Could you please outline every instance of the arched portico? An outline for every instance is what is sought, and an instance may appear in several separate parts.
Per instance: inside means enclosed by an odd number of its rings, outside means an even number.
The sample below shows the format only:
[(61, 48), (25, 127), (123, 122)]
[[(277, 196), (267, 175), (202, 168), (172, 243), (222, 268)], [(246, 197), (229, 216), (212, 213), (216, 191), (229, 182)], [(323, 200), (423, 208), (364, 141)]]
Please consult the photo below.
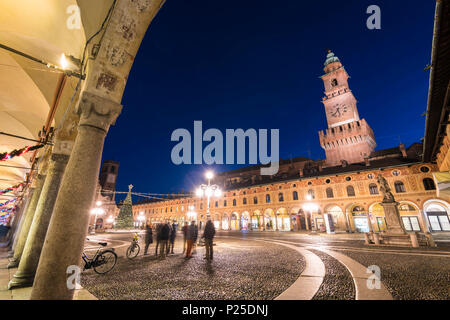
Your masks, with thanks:
[(230, 230), (240, 230), (240, 226), (239, 213), (235, 212), (234, 211), (231, 215), (230, 226)]
[(351, 230), (355, 232), (367, 232), (371, 231), (371, 225), (368, 218), (368, 213), (364, 206), (358, 203), (354, 203), (346, 207), (346, 213)]
[(245, 212), (242, 212), (240, 220), (240, 229), (243, 230), (248, 230), (250, 227), (251, 229), (251, 224), (250, 215), (248, 211), (243, 211)]
[(276, 217), (276, 222), (277, 222), (276, 226), (276, 230), (281, 231), (290, 231), (291, 229), (291, 219), (287, 209), (283, 207), (278, 209), (277, 208)]
[(326, 215), (330, 215), (333, 226), (330, 225), (330, 229), (331, 228), (335, 231), (347, 231), (348, 229), (348, 225), (347, 220), (343, 211), (340, 206), (339, 206), (335, 204), (332, 204), (325, 207), (324, 211), (324, 217), (330, 219)]
[(450, 222), (449, 218), (450, 214), (450, 207), (449, 203), (443, 200), (439, 199), (431, 199), (426, 201), (423, 206), (424, 214), (428, 222), (430, 231), (433, 232), (450, 232)]
[(276, 218), (273, 209), (272, 209), (269, 208), (264, 211), (264, 230), (269, 231), (275, 231), (276, 229)]

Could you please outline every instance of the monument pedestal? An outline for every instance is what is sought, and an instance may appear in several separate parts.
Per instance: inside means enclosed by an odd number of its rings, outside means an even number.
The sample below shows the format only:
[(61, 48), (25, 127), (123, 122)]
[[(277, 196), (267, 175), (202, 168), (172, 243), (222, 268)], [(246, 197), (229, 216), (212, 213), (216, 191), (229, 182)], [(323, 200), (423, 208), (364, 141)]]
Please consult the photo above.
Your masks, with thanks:
[(433, 241), (428, 241), (428, 236), (416, 232), (406, 233), (406, 232), (400, 219), (400, 215), (398, 209), (398, 203), (394, 201), (383, 201), (381, 205), (383, 206), (386, 220), (386, 232), (376, 233), (370, 232), (365, 235), (366, 244), (371, 245), (403, 246), (412, 247), (419, 247), (420, 245), (427, 246), (433, 246)]

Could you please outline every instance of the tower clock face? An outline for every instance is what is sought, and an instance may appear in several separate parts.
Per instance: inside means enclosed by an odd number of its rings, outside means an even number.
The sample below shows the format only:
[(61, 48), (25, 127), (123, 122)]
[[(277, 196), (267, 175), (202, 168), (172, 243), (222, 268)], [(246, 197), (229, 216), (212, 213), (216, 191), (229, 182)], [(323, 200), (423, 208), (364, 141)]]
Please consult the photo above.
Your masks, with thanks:
[(348, 112), (349, 107), (345, 104), (337, 104), (333, 106), (332, 106), (330, 111), (330, 115), (336, 118), (338, 118), (342, 116)]

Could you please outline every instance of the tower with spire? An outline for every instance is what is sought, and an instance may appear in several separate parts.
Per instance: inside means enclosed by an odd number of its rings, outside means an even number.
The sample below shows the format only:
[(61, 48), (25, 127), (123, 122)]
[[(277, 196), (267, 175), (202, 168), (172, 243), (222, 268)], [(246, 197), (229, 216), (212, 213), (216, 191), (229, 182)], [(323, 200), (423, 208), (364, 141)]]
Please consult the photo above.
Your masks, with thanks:
[(321, 76), (325, 90), (325, 95), (322, 100), (325, 110), (328, 127), (325, 131), (319, 131), (319, 137), (321, 145), (326, 154), (326, 166), (333, 166), (340, 165), (343, 163), (352, 163), (363, 162), (365, 158), (369, 156), (376, 147), (376, 143), (372, 129), (364, 119), (360, 119), (357, 107), (357, 101), (352, 92), (349, 88), (348, 81), (349, 76), (337, 56), (329, 49), (324, 65), (324, 69), (325, 74)]

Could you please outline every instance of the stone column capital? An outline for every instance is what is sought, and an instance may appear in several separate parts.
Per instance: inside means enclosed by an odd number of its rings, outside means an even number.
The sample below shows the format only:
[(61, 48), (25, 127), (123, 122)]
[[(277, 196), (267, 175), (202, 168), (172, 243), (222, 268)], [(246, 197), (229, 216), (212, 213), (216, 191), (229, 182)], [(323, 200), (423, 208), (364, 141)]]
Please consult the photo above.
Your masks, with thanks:
[(122, 105), (100, 96), (87, 91), (83, 91), (76, 111), (80, 116), (79, 126), (87, 126), (94, 127), (103, 131), (106, 133), (109, 129), (110, 125), (114, 124), (122, 109)]

